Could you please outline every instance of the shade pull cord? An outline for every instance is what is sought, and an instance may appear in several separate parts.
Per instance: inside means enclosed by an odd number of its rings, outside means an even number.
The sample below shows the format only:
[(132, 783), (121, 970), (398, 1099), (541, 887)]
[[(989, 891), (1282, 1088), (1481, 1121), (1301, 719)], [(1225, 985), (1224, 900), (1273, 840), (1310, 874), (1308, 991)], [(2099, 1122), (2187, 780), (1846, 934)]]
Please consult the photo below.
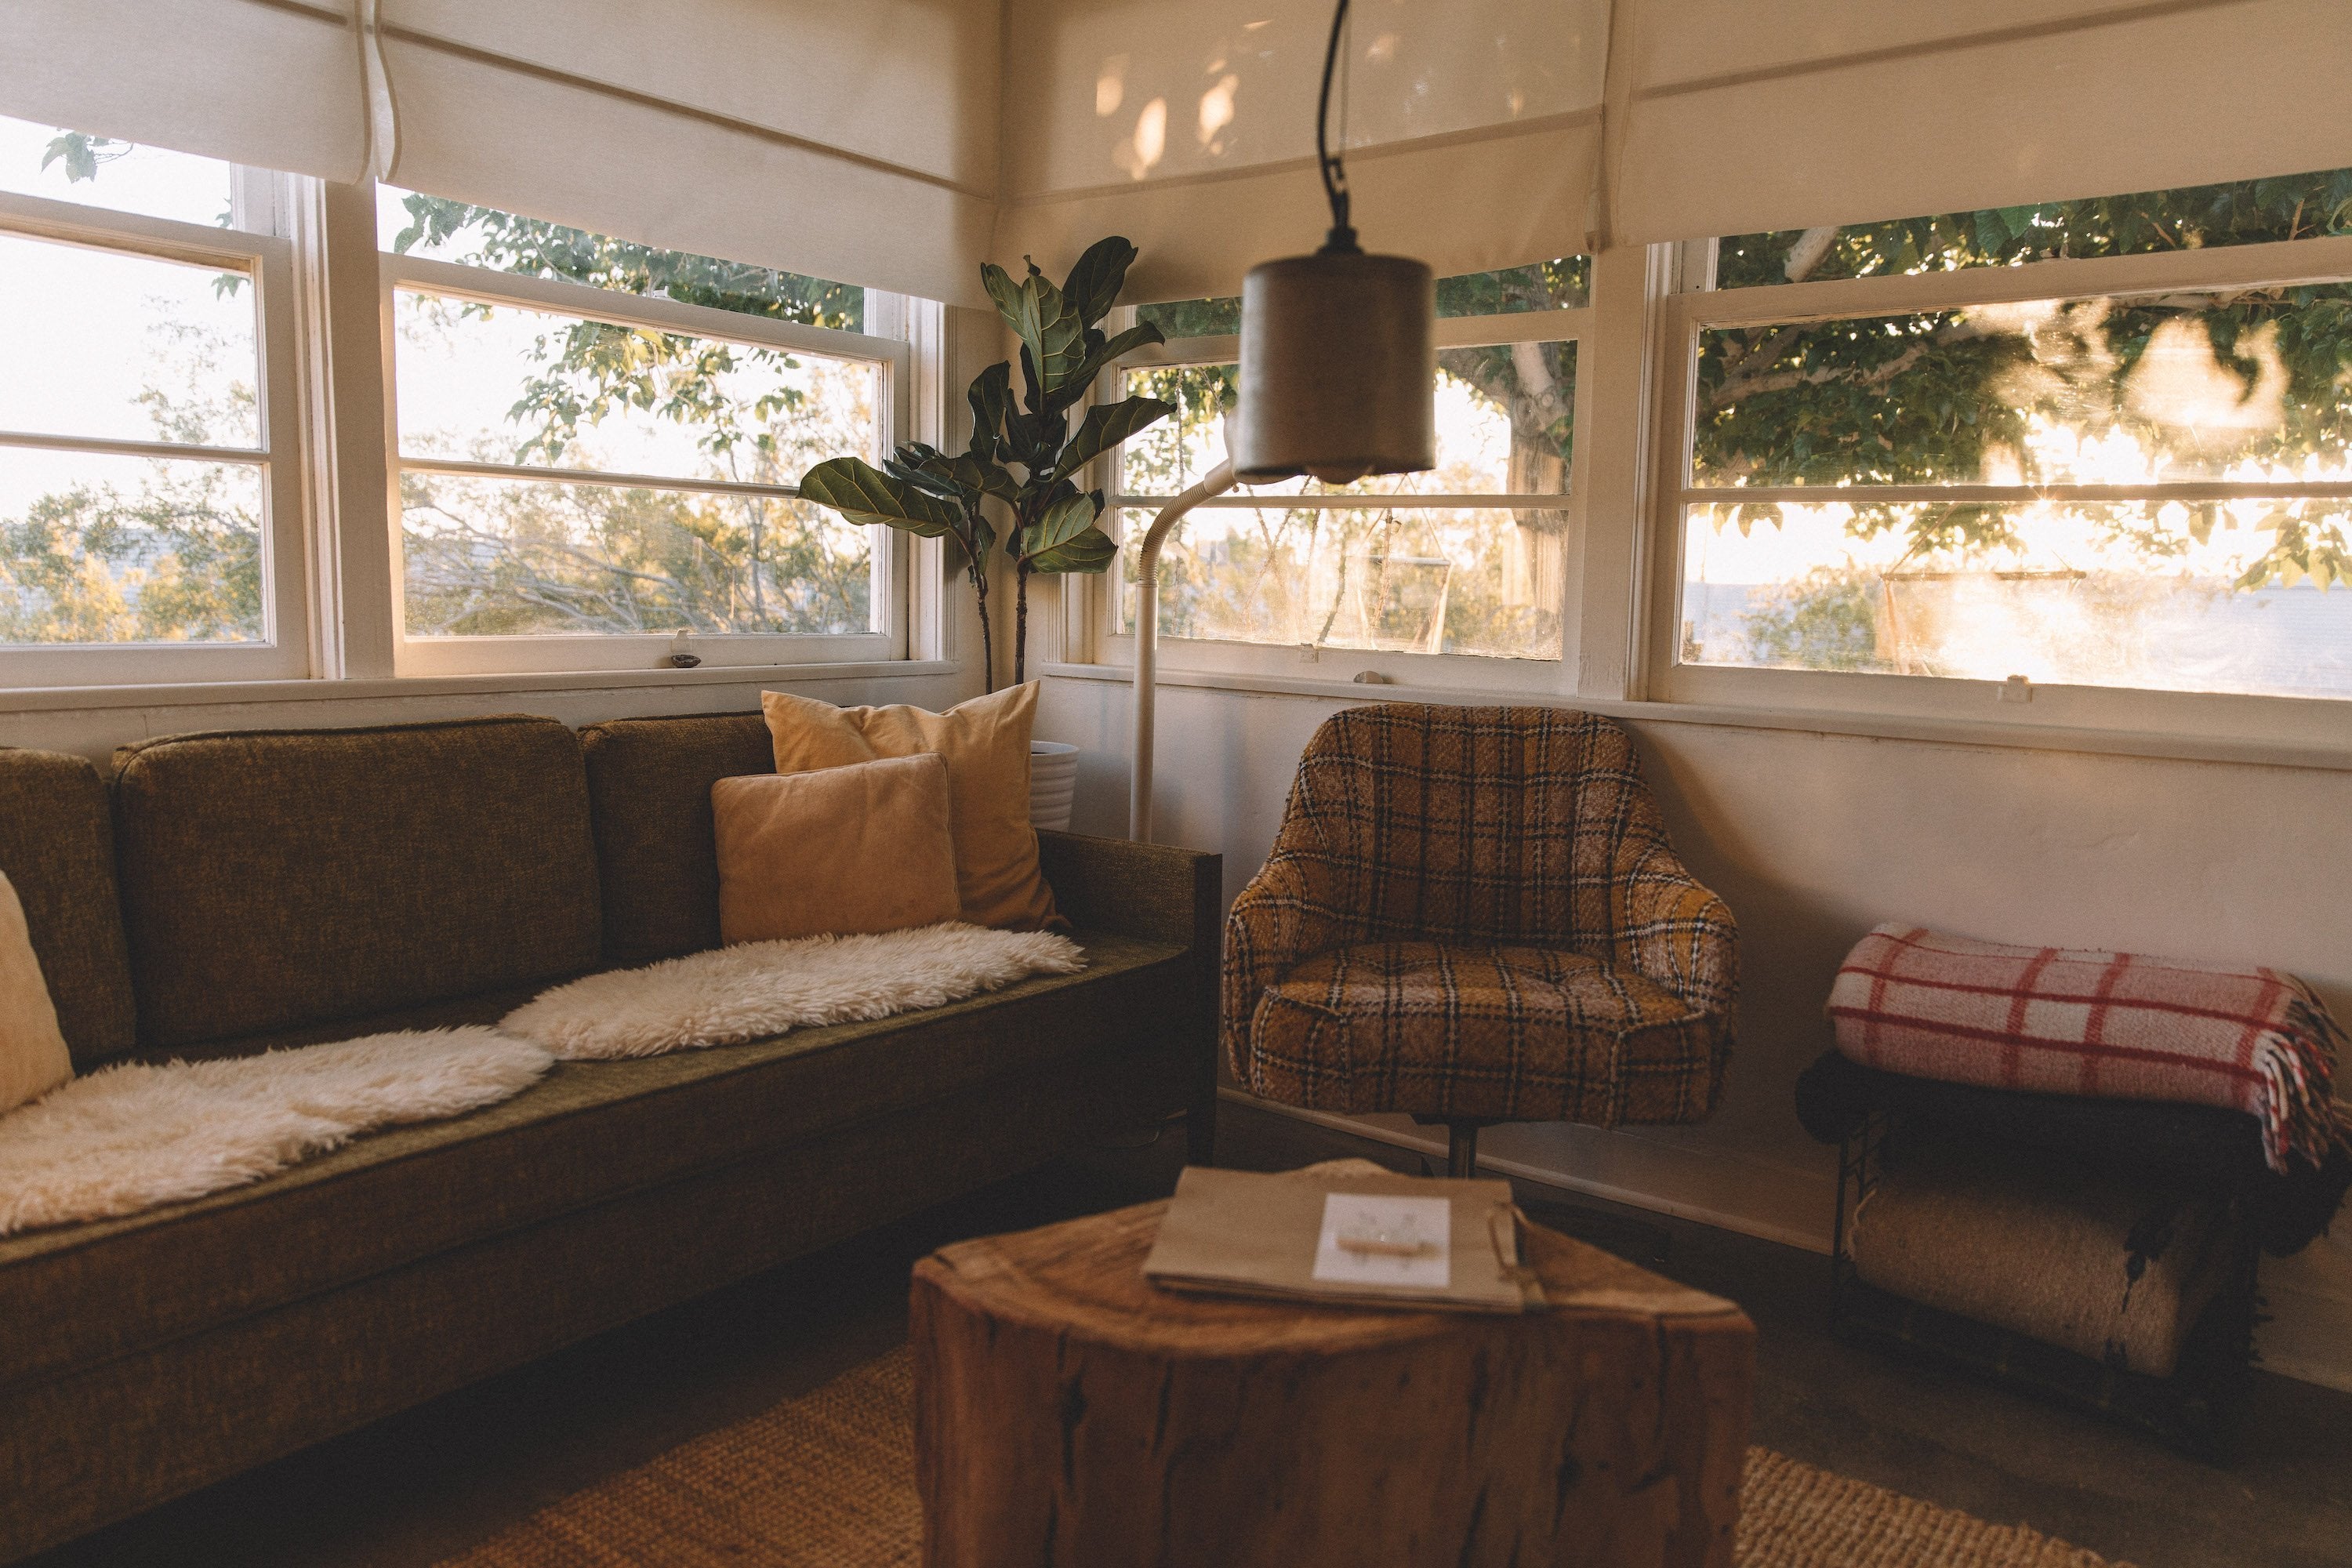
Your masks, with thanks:
[(379, 12), (381, 0), (357, 0), (355, 14), (367, 121), (368, 176), (381, 182), (390, 182), (398, 162), (399, 117), (396, 100), (383, 50)]
[(1317, 122), (1317, 144), (1318, 166), (1333, 217), (1324, 251), (1349, 253), (1359, 251), (1356, 232), (1349, 223), (1349, 198), (1342, 158), (1329, 152), (1328, 130), (1333, 85), (1349, 0), (1338, 0), (1327, 48)]

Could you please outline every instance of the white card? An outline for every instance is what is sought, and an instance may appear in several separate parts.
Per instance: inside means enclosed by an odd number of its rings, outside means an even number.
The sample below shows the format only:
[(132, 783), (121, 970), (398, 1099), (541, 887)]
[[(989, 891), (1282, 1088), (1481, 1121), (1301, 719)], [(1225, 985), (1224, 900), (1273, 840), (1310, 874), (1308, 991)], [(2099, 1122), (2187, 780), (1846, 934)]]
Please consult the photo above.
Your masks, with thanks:
[(1326, 1197), (1313, 1279), (1325, 1282), (1399, 1286), (1443, 1289), (1450, 1287), (1450, 1199), (1440, 1197), (1391, 1196), (1333, 1192)]

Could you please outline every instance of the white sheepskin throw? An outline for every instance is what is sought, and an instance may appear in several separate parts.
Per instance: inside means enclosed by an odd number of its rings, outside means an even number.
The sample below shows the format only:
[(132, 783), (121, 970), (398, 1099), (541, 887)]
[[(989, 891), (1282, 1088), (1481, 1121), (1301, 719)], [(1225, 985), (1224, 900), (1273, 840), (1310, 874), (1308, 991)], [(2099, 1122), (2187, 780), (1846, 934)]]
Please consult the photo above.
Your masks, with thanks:
[(539, 1079), (552, 1064), (545, 1050), (484, 1027), (383, 1034), (336, 1043), (216, 1060), (114, 1066), (75, 1079), (0, 1119), (0, 1236), (36, 1227), (122, 1215), (250, 1183), (378, 1127), (452, 1116), (510, 1098)]
[(743, 943), (624, 971), (605, 972), (553, 988), (503, 1018), (502, 1030), (541, 1046), (561, 1060), (629, 1058), (762, 1039), (802, 1026), (885, 1018), (901, 1012), (940, 1005), (1040, 974), (1068, 974), (1085, 968), (1083, 952), (1071, 939), (1053, 933), (998, 931), (952, 922), (899, 931)]

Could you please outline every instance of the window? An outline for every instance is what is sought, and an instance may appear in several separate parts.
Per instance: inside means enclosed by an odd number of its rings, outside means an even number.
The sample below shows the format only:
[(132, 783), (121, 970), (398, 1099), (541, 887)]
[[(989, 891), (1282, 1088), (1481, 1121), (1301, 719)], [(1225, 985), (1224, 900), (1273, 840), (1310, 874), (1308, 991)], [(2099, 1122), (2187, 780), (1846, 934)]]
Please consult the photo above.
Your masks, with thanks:
[[(1497, 663), (1475, 679), (1553, 682), (1563, 647), (1563, 542), (1574, 525), (1573, 465), (1578, 351), (1586, 286), (1582, 258), (1439, 281), (1438, 468), (1336, 487), (1304, 479), (1227, 494), (1195, 510), (1161, 556), (1160, 635), (1195, 642), (1194, 657), (1217, 660), (1213, 644), (1260, 644), (1367, 653), (1373, 667), (1414, 656), (1465, 655), (1531, 663), (1518, 678)], [(1114, 503), (1122, 539), (1139, 539), (1155, 510), (1223, 456), (1219, 417), (1234, 401), (1237, 301), (1213, 300), (1138, 309), (1171, 340), (1123, 364), (1124, 392), (1161, 397), (1178, 412), (1125, 446), (1118, 456)], [(1112, 633), (1129, 631), (1135, 613), (1130, 546), (1109, 595)]]
[(380, 193), (384, 279), (393, 338), (404, 671), (651, 666), (678, 630), (711, 663), (754, 663), (893, 657), (905, 644), (896, 616), (897, 542), (798, 500), (791, 481), (814, 461), (850, 452), (878, 460), (902, 426), (908, 354), (902, 343), (865, 333), (869, 300), (862, 289), (621, 242), (504, 213), (386, 188)]
[(293, 389), (289, 248), (280, 238), (241, 231), (251, 182), (241, 170), (212, 161), (0, 118), (0, 310), (13, 360), (0, 394), (0, 685), (271, 678), (308, 673), (298, 414)]
[(0, 191), (103, 209), (220, 227), (245, 226), (234, 223), (238, 169), (234, 165), (210, 159), (0, 116)]
[(1676, 296), (1670, 315), (1689, 401), (1659, 658), (1675, 698), (1732, 700), (1768, 690), (1888, 707), (1981, 702), (1986, 681), (2016, 697), (2042, 685), (2108, 690), (2055, 694), (2064, 712), (2161, 715), (2121, 691), (2352, 698), (2352, 171), (2281, 180), (1720, 242), (1713, 289)]

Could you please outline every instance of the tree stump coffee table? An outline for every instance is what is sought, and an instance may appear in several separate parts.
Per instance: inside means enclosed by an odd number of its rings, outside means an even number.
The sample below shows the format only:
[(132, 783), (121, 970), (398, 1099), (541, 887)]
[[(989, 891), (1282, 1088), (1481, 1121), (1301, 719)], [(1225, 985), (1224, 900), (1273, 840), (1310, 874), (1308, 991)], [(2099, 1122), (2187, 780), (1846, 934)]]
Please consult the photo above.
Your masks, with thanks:
[(1729, 1568), (1750, 1412), (1754, 1329), (1732, 1302), (1683, 1288), (1557, 1233), (1530, 1226), (1523, 1247), (1552, 1307), (1523, 1317), (1368, 1310), (1176, 1295), (1141, 1276), (1163, 1203), (945, 1247), (914, 1268), (911, 1335), (917, 1368), (917, 1457), (928, 1568), (1394, 1568), (1573, 1564)]

